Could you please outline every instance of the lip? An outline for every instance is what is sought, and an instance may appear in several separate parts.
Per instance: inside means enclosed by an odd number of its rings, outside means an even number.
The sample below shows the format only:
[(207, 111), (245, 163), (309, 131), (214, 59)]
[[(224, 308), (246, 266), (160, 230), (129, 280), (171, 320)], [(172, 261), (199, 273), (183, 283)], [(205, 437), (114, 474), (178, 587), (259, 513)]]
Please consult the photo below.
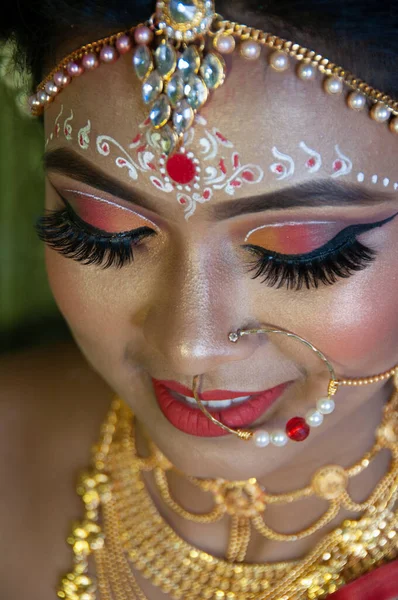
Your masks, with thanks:
[[(172, 392), (194, 398), (192, 391), (177, 382), (152, 379), (155, 395), (160, 408), (164, 415), (173, 426), (185, 433), (200, 437), (218, 437), (230, 434), (213, 423), (197, 408), (191, 407), (176, 398)], [(252, 396), (246, 402), (220, 410), (207, 408), (211, 415), (224, 424), (235, 429), (249, 426), (253, 423), (277, 401), (291, 382), (287, 382), (270, 389), (260, 392), (234, 392), (223, 390), (208, 391), (200, 394), (202, 401), (232, 399), (244, 396)]]
[[(201, 399), (205, 401), (214, 400), (220, 400), (233, 399), (244, 396), (252, 396), (262, 392), (241, 392), (236, 392), (225, 390), (209, 390), (200, 394)], [(194, 399), (193, 390), (177, 382), (170, 380), (158, 381), (158, 382), (170, 390)], [(155, 379), (152, 381), (157, 381)]]

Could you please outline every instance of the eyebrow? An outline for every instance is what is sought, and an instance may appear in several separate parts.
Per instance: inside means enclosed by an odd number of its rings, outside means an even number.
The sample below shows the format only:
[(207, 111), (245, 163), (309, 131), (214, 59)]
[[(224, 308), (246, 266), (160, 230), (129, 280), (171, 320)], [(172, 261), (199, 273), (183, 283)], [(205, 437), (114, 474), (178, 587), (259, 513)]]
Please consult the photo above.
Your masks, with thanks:
[(129, 186), (123, 184), (118, 179), (114, 178), (95, 166), (76, 152), (67, 148), (59, 148), (57, 149), (45, 152), (43, 159), (45, 169), (49, 172), (53, 171), (70, 177), (73, 179), (119, 198), (156, 212), (156, 207), (148, 200)]
[[(224, 202), (210, 207), (210, 215), (216, 220), (223, 220), (244, 214), (260, 212), (268, 210), (281, 210), (289, 208), (335, 206), (363, 206), (379, 204), (388, 201), (397, 200), (397, 195), (378, 190), (371, 191), (359, 185), (339, 182), (329, 179), (325, 179), (300, 184), (271, 192)], [(159, 212), (155, 202), (114, 178), (92, 164), (75, 151), (67, 148), (60, 148), (45, 152), (43, 159), (45, 170), (61, 173), (101, 191), (105, 192), (157, 213)]]

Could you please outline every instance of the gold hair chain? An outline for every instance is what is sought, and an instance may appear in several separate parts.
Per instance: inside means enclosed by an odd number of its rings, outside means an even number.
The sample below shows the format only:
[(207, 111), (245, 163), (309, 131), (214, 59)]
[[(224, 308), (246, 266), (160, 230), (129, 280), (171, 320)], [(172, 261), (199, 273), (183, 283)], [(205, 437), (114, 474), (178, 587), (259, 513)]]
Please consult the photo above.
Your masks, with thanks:
[(398, 101), (378, 90), (316, 52), (291, 41), (246, 25), (223, 19), (217, 12), (213, 0), (188, 0), (184, 2), (173, 0), (157, 0), (154, 14), (146, 23), (84, 45), (67, 56), (45, 77), (29, 100), (33, 115), (40, 115), (72, 80), (105, 64), (112, 64), (123, 54), (133, 51), (133, 65), (138, 78), (143, 81), (142, 94), (144, 103), (148, 105), (148, 115), (154, 129), (158, 130), (168, 154), (180, 147), (186, 133), (194, 123), (194, 117), (207, 101), (211, 93), (225, 83), (226, 65), (223, 55), (232, 54), (236, 47), (247, 61), (258, 60), (264, 47), (271, 51), (268, 58), (270, 67), (275, 71), (283, 73), (289, 69), (290, 58), (297, 62), (296, 74), (304, 82), (314, 81), (318, 72), (325, 76), (323, 83), (324, 91), (333, 96), (342, 95), (345, 86), (349, 92), (346, 100), (349, 108), (355, 111), (364, 110), (369, 103), (369, 115), (377, 122), (387, 124), (393, 133), (398, 134)]
[[(233, 482), (220, 479), (204, 480), (188, 476), (191, 483), (214, 496), (214, 509), (199, 516), (182, 508), (171, 496), (166, 471), (176, 470), (151, 441), (149, 447), (151, 452), (148, 458), (139, 457), (135, 448), (134, 417), (127, 405), (119, 399), (114, 400), (101, 431), (101, 440), (93, 449), (94, 456), (92, 470), (83, 474), (77, 487), (85, 505), (84, 521), (74, 524), (68, 540), (74, 551), (74, 568), (62, 579), (57, 596), (66, 600), (96, 600), (98, 590), (101, 600), (146, 600), (145, 596), (137, 582), (133, 569), (174, 599), (201, 600), (205, 599), (252, 600), (299, 600), (324, 598), (348, 582), (380, 565), (397, 557), (398, 515), (394, 509), (398, 494), (398, 394), (396, 390), (385, 408), (374, 446), (361, 460), (346, 469), (336, 465), (325, 466), (316, 472), (309, 486), (284, 494), (268, 495), (255, 479)], [(168, 506), (183, 518), (208, 524), (228, 516), (231, 520), (230, 540), (226, 559), (220, 559), (189, 544), (179, 537), (158, 512), (146, 487), (142, 473), (152, 471), (161, 497)], [(252, 527), (269, 540), (296, 540), (310, 535), (332, 520), (342, 507), (362, 514), (358, 520), (350, 519), (324, 537), (311, 553), (302, 560), (268, 564), (243, 563)], [(329, 510), (313, 526), (290, 535), (280, 534), (267, 526), (262, 514), (268, 505), (288, 503), (314, 495), (329, 501)], [(354, 503), (347, 491), (348, 480), (362, 472), (382, 448), (388, 448), (392, 457), (390, 469), (363, 503)], [(88, 560), (91, 553), (95, 556), (97, 583), (89, 573)]]

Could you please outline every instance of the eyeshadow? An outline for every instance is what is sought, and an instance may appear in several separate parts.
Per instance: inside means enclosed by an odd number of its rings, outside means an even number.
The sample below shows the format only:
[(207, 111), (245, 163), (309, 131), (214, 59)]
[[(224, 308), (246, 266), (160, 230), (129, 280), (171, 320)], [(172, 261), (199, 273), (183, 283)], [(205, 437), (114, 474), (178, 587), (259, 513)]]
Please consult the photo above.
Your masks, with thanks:
[(334, 222), (319, 222), (315, 223), (289, 224), (267, 226), (261, 226), (250, 231), (246, 236), (245, 243), (262, 247), (274, 252), (282, 254), (304, 254), (313, 251), (327, 243), (343, 229), (344, 225)]
[(78, 216), (84, 221), (94, 227), (110, 233), (119, 233), (136, 229), (142, 227), (148, 226), (153, 228), (154, 224), (144, 217), (128, 209), (103, 199), (92, 196), (87, 194), (83, 194), (68, 190), (67, 202)]

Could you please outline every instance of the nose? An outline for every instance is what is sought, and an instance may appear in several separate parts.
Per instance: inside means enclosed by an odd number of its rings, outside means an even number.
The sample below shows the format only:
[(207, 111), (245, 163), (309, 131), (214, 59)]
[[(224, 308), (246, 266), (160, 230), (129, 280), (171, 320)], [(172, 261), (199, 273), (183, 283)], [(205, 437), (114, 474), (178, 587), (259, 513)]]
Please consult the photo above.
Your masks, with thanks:
[(179, 264), (178, 268), (160, 282), (147, 312), (143, 330), (145, 340), (156, 352), (161, 354), (167, 361), (167, 368), (178, 374), (192, 377), (197, 374), (207, 373), (228, 362), (245, 360), (252, 354), (257, 346), (255, 335), (234, 345), (228, 338), (229, 333), (245, 326), (248, 322), (247, 308), (249, 302), (244, 281), (230, 273), (230, 265), (220, 264), (220, 258), (212, 258), (206, 255)]

